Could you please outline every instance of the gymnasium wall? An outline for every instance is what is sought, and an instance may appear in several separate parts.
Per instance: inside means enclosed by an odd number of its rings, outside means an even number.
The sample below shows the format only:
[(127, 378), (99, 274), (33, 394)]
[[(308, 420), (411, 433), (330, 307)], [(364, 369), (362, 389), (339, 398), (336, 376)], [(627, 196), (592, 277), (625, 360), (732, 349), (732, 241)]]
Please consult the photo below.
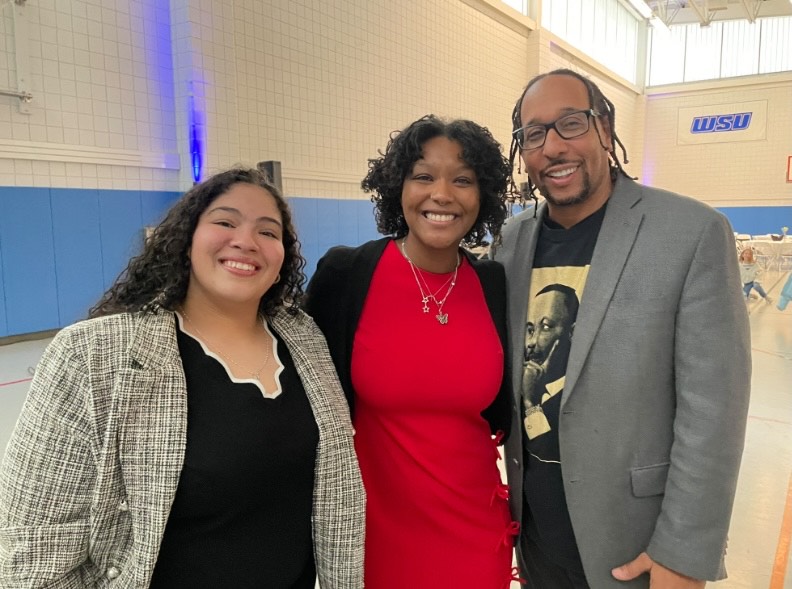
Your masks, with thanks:
[(385, 147), (390, 133), (427, 113), (472, 119), (488, 127), (508, 151), (513, 105), (530, 76), (558, 67), (569, 67), (595, 79), (617, 107), (617, 131), (628, 149), (630, 174), (644, 176), (646, 154), (655, 154), (654, 145), (642, 139), (650, 131), (645, 97), (635, 88), (546, 31), (495, 0), (418, 0), (407, 4), (380, 0), (334, 0), (318, 3), (301, 0), (170, 0), (169, 4), (150, 0), (37, 0), (20, 6), (6, 2), (0, 9), (0, 89), (15, 89), (21, 56), (32, 103), (24, 105), (14, 97), (0, 96), (0, 337), (60, 327), (82, 316), (140, 245), (144, 226), (152, 223), (193, 181), (193, 172), (200, 167), (202, 177), (234, 164), (254, 165), (263, 160), (281, 161), (284, 191), (292, 205), (310, 275), (327, 247), (341, 243), (353, 245), (377, 236), (370, 202), (359, 186), (370, 159)]
[[(792, 155), (792, 73), (780, 73), (682, 85), (658, 87), (648, 90), (646, 100), (645, 149), (642, 174), (649, 184), (695, 197), (723, 211), (729, 218), (736, 232), (751, 234), (781, 233), (782, 226), (792, 227), (792, 183), (787, 180), (788, 157)], [(686, 144), (690, 118), (680, 119), (690, 113), (725, 114), (743, 110), (767, 112), (758, 137), (743, 141), (737, 132), (719, 132), (716, 143)]]

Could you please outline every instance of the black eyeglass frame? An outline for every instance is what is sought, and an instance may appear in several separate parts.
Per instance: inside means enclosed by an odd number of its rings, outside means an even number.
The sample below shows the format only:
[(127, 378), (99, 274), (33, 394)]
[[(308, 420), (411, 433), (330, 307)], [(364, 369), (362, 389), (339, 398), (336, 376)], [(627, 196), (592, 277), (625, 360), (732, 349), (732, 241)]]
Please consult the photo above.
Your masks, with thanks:
[[(568, 140), (583, 136), (590, 130), (591, 126), (589, 122), (589, 118), (595, 118), (601, 115), (592, 108), (569, 112), (549, 123), (545, 124), (537, 124), (527, 125), (512, 132), (512, 137), (521, 151), (529, 151), (543, 147), (546, 141), (549, 130), (554, 129), (559, 136), (564, 140)], [(571, 136), (565, 136), (560, 129), (556, 126), (558, 122), (569, 117), (578, 114), (586, 114), (586, 128), (581, 133)], [(541, 144), (533, 147), (524, 147), (524, 131), (531, 128), (544, 128), (544, 136)]]

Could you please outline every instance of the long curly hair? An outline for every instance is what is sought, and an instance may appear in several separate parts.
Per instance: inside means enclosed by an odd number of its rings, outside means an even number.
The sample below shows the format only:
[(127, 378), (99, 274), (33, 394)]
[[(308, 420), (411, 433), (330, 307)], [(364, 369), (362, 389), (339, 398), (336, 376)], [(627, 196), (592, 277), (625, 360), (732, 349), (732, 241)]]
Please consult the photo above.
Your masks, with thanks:
[[(616, 153), (616, 145), (620, 147), (623, 155), (624, 163), (629, 163), (625, 146), (617, 135), (615, 125), (615, 106), (602, 92), (596, 83), (577, 72), (565, 68), (561, 68), (537, 76), (530, 80), (522, 92), (514, 107), (512, 114), (512, 121), (513, 131), (509, 154), (509, 162), (513, 167), (515, 160), (519, 161), (518, 154), (520, 150), (514, 133), (523, 127), (521, 119), (521, 109), (524, 96), (532, 86), (541, 80), (549, 76), (559, 75), (570, 76), (582, 82), (586, 88), (590, 106), (600, 117), (604, 117), (608, 122), (611, 134), (611, 143), (609, 153), (611, 178), (614, 182), (619, 173), (630, 179)], [(538, 202), (535, 192), (537, 186), (528, 178), (527, 194), (522, 192), (522, 203), (528, 198)], [(511, 189), (514, 194), (520, 194), (512, 179)]]
[(380, 158), (369, 160), (369, 172), (360, 185), (365, 192), (372, 193), (371, 200), (375, 205), (375, 217), (379, 233), (399, 238), (406, 236), (408, 229), (401, 203), (403, 185), (415, 162), (421, 158), (423, 145), (434, 137), (445, 137), (460, 144), (464, 162), (475, 171), (480, 197), (480, 209), (476, 221), (462, 240), (469, 246), (481, 245), (489, 233), (496, 240), (507, 215), (505, 200), (511, 174), (511, 166), (502, 153), (501, 145), (496, 141), (488, 129), (468, 120), (461, 119), (445, 121), (434, 115), (426, 115), (402, 130), (392, 133), (384, 153), (380, 151)]
[(282, 218), (284, 258), (279, 281), (272, 285), (259, 301), (259, 314), (272, 315), (278, 307), (285, 306), (291, 313), (296, 313), (303, 293), (305, 260), (301, 254), (289, 207), (277, 188), (271, 183), (265, 174), (255, 169), (240, 167), (221, 172), (196, 185), (176, 202), (146, 241), (141, 254), (132, 258), (126, 268), (89, 312), (89, 318), (122, 312), (155, 311), (158, 307), (173, 311), (184, 301), (190, 280), (191, 268), (189, 252), (199, 218), (212, 202), (238, 183), (245, 183), (263, 188), (273, 196)]

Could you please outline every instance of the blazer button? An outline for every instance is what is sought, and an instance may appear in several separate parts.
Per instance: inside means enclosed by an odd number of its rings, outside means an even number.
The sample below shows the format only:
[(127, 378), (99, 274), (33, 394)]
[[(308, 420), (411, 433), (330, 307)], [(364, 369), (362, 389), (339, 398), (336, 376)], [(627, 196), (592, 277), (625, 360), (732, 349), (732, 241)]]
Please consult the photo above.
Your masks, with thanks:
[(118, 506), (118, 510), (124, 512), (128, 511), (129, 509), (128, 502), (125, 500), (121, 500)]
[(116, 578), (120, 576), (121, 572), (117, 567), (109, 567), (106, 572), (106, 577), (111, 580)]

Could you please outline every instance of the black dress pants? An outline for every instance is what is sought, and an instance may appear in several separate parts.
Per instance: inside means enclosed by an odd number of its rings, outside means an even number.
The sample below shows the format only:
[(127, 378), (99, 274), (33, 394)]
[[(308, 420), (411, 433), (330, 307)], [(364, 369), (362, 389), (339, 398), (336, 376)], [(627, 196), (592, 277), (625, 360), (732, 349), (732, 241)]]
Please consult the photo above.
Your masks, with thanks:
[(520, 540), (521, 556), (520, 560), (521, 577), (527, 581), (526, 589), (590, 589), (584, 575), (577, 572), (565, 569), (557, 565), (548, 559), (543, 551), (533, 539), (527, 533), (521, 533)]

